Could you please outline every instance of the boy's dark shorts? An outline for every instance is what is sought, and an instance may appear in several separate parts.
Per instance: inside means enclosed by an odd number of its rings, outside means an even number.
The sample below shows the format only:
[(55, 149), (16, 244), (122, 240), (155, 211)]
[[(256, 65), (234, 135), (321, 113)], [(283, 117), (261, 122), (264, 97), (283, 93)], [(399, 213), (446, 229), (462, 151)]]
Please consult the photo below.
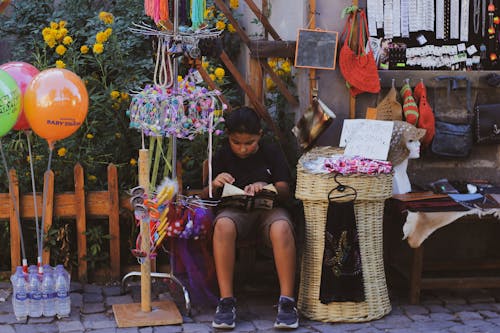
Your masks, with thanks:
[(270, 210), (258, 209), (248, 212), (234, 208), (225, 208), (218, 212), (214, 220), (214, 226), (219, 218), (230, 218), (234, 223), (237, 230), (237, 239), (240, 240), (249, 238), (258, 234), (263, 240), (266, 246), (272, 247), (270, 237), (270, 228), (272, 223), (279, 220), (283, 220), (287, 221), (295, 237), (294, 225), (293, 225), (291, 217), (288, 211), (283, 208), (278, 207)]

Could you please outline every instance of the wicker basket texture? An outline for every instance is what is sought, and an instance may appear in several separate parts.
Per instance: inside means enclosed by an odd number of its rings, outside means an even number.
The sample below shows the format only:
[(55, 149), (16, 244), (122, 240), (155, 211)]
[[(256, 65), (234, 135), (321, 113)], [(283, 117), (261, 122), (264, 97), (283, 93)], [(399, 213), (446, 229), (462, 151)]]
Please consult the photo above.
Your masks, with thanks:
[(360, 246), (365, 295), (365, 302), (334, 302), (327, 304), (322, 304), (319, 299), (319, 295), (325, 236), (325, 228), (328, 203), (327, 196), (329, 191), (337, 185), (334, 181), (333, 175), (321, 174), (312, 174), (302, 167), (304, 161), (332, 155), (342, 153), (341, 149), (330, 147), (320, 147), (312, 150), (299, 159), (297, 178), (296, 198), (303, 200), (306, 220), (304, 246), (301, 268), (301, 278), (299, 290), (298, 307), (302, 314), (310, 319), (327, 322), (363, 322), (380, 318), (391, 311), (391, 305), (388, 295), (383, 262), (382, 224), (384, 204), (384, 200), (392, 195), (392, 175), (379, 175), (375, 176), (361, 175), (340, 176), (336, 177), (340, 183), (354, 187), (357, 191), (358, 195), (354, 205), (356, 218), (356, 222)]

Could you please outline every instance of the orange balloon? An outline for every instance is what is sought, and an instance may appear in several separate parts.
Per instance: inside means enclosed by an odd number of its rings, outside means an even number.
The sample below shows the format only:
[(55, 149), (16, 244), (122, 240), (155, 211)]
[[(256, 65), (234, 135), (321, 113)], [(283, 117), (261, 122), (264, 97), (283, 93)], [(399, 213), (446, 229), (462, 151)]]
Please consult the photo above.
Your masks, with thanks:
[(24, 109), (26, 117), (33, 131), (38, 135), (48, 141), (49, 146), (53, 147), (54, 141), (66, 138), (75, 132), (81, 125), (87, 115), (89, 102), (88, 95), (85, 85), (79, 76), (70, 71), (65, 69), (54, 68), (43, 71), (36, 75), (26, 89), (24, 96)]

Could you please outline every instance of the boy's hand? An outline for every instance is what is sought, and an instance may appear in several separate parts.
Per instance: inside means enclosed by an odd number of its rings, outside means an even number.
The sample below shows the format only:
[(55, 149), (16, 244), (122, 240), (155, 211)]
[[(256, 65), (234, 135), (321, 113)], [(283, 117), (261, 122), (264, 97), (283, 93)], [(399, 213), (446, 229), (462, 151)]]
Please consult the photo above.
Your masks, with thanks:
[(223, 172), (225, 173), (221, 173), (213, 180), (212, 185), (215, 187), (219, 188), (225, 186), (223, 185), (227, 183), (231, 184), (234, 183), (235, 179), (234, 178), (231, 174), (227, 173)]
[(251, 184), (247, 185), (244, 189), (245, 193), (252, 196), (261, 191), (267, 184), (268, 183), (262, 182), (258, 182)]

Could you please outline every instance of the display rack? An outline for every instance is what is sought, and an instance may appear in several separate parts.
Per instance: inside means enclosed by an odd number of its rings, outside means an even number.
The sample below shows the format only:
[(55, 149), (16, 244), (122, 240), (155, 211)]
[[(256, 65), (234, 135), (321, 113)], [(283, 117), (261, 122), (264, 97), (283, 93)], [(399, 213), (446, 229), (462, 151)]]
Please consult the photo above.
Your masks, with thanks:
[[(141, 304), (122, 304), (113, 306), (114, 313), (119, 327), (144, 326), (176, 324), (182, 323), (182, 317), (172, 301), (161, 302), (151, 302), (151, 278), (169, 279), (178, 285), (182, 290), (184, 298), (186, 312), (189, 316), (191, 309), (191, 303), (188, 290), (174, 274), (174, 265), (173, 244), (170, 249), (170, 273), (151, 272), (151, 260), (150, 227), (149, 220), (145, 223), (141, 220), (140, 224), (141, 248), (142, 256), (140, 260), (141, 264), (141, 271), (127, 273), (122, 280), (122, 288), (128, 279), (134, 276), (141, 276)], [(194, 31), (190, 29), (183, 29), (186, 31), (179, 31), (179, 0), (175, 0), (173, 4), (174, 16), (173, 27), (171, 31), (163, 31), (152, 28), (143, 23), (133, 25), (132, 32), (148, 36), (156, 36), (163, 45), (158, 44), (158, 48), (168, 45), (173, 48), (172, 53), (187, 53), (192, 59), (202, 56), (198, 46), (200, 39), (211, 39), (219, 37), (222, 32), (212, 29), (203, 29)], [(143, 142), (143, 147), (139, 151), (138, 165), (139, 169), (139, 186), (143, 188), (147, 195), (150, 188), (149, 176), (150, 168), (150, 157), (149, 150), (145, 148)], [(177, 137), (171, 134), (172, 146), (172, 166), (171, 173), (172, 179), (176, 179), (177, 173), (176, 167), (177, 155), (176, 143)], [(178, 71), (178, 62), (175, 58), (171, 65), (171, 72), (172, 90), (177, 91), (179, 85), (177, 81)], [(158, 56), (164, 57), (158, 51)]]

